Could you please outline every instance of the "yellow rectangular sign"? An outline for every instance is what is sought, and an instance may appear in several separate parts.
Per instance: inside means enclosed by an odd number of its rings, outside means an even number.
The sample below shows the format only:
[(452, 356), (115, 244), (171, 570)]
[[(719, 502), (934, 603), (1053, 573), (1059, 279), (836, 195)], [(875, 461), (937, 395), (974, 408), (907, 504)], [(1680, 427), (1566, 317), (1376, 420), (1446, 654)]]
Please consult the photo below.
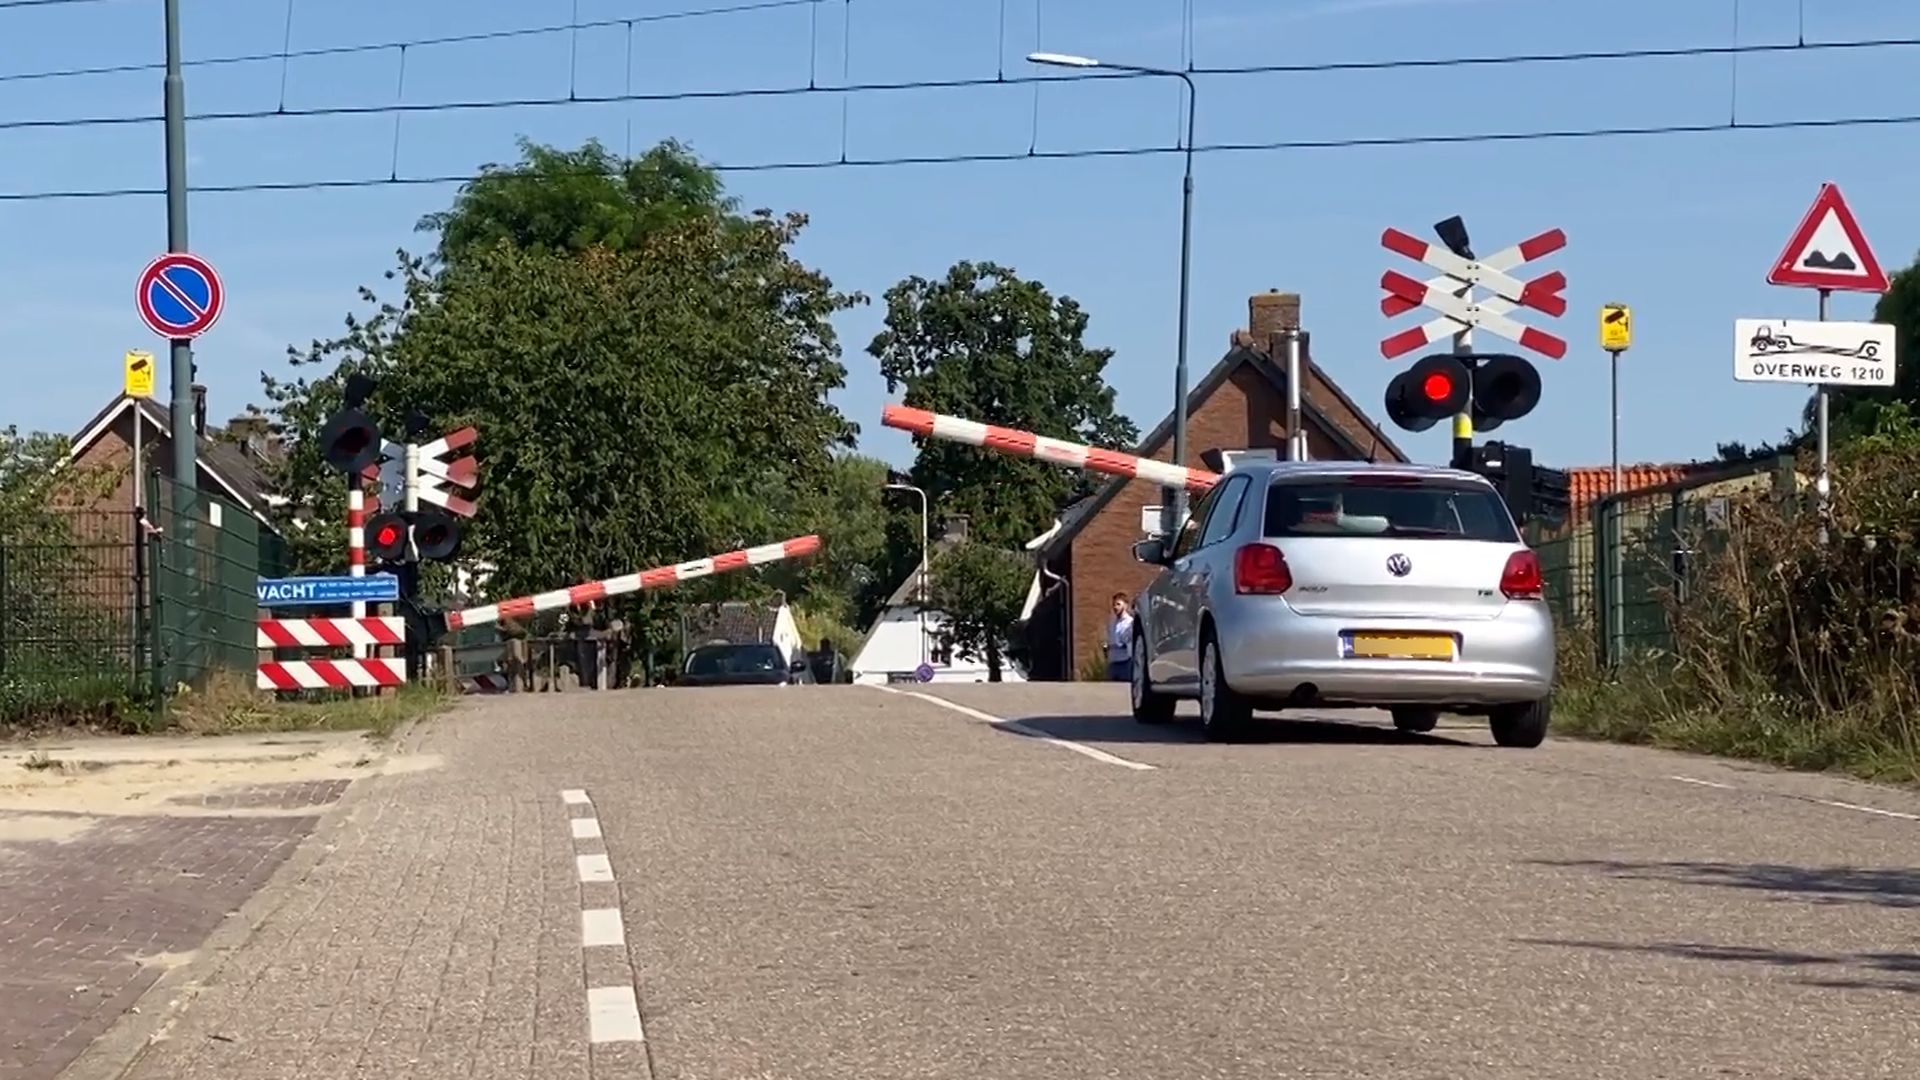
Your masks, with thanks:
[(151, 353), (135, 350), (125, 353), (124, 393), (129, 397), (149, 399), (156, 394), (156, 371), (155, 358)]
[(1602, 306), (1600, 320), (1600, 340), (1602, 349), (1610, 352), (1625, 351), (1631, 346), (1631, 315), (1629, 307), (1622, 304), (1610, 304)]

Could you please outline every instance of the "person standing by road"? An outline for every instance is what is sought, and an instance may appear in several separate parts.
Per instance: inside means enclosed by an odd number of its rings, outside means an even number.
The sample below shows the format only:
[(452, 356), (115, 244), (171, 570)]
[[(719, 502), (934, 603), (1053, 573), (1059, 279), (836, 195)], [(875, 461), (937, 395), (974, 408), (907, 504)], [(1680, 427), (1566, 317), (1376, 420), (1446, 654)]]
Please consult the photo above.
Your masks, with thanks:
[(1133, 635), (1134, 618), (1125, 593), (1115, 593), (1112, 598), (1112, 616), (1109, 623), (1105, 647), (1109, 680), (1126, 682), (1131, 680), (1133, 658), (1131, 651)]

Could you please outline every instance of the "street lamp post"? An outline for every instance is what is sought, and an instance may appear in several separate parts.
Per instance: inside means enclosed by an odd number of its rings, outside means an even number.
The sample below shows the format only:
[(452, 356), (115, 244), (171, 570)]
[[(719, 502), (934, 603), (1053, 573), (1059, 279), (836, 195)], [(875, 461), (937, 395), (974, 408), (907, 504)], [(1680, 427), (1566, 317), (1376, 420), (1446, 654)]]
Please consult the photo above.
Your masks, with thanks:
[[(1181, 79), (1187, 89), (1187, 110), (1183, 178), (1178, 327), (1172, 461), (1178, 465), (1186, 466), (1188, 406), (1188, 353), (1193, 193), (1193, 167), (1195, 142), (1196, 90), (1190, 74), (1181, 70), (1110, 62), (1077, 55), (1042, 52), (1034, 52), (1027, 56), (1028, 62), (1044, 65), (1079, 68), (1096, 68)], [(1163, 533), (1171, 541), (1178, 523), (1184, 518), (1187, 495), (1185, 489), (1171, 489), (1171, 498), (1163, 498)]]
[(917, 595), (918, 619), (920, 642), (920, 660), (923, 664), (929, 660), (925, 613), (927, 598), (929, 559), (929, 501), (926, 491), (913, 485), (900, 483), (886, 483), (885, 489), (912, 492), (918, 495), (921, 503), (921, 558), (918, 579)]

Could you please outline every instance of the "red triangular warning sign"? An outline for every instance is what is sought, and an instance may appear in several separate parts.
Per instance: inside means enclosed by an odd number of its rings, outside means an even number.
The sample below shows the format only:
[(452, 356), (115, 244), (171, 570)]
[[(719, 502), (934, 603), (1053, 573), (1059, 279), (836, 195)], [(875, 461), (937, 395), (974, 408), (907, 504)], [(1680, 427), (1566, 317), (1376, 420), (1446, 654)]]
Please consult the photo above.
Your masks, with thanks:
[(1834, 183), (1823, 184), (1818, 196), (1767, 276), (1769, 284), (1822, 289), (1884, 293), (1889, 287), (1888, 277), (1875, 258), (1852, 212)]

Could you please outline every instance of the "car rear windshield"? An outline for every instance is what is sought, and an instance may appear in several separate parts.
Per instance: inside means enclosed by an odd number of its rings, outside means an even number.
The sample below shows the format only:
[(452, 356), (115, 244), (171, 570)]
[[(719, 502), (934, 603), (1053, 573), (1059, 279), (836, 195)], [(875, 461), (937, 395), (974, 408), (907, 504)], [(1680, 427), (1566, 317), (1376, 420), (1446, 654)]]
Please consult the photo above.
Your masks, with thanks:
[(776, 647), (769, 645), (724, 645), (720, 646), (703, 646), (693, 651), (688, 658), (686, 670), (690, 675), (738, 675), (780, 672), (784, 667), (782, 655)]
[(1457, 480), (1385, 474), (1327, 478), (1296, 482), (1277, 482), (1269, 489), (1264, 533), (1269, 537), (1370, 536), (1464, 540), (1511, 543), (1518, 539), (1513, 522), (1502, 498), (1489, 487)]

